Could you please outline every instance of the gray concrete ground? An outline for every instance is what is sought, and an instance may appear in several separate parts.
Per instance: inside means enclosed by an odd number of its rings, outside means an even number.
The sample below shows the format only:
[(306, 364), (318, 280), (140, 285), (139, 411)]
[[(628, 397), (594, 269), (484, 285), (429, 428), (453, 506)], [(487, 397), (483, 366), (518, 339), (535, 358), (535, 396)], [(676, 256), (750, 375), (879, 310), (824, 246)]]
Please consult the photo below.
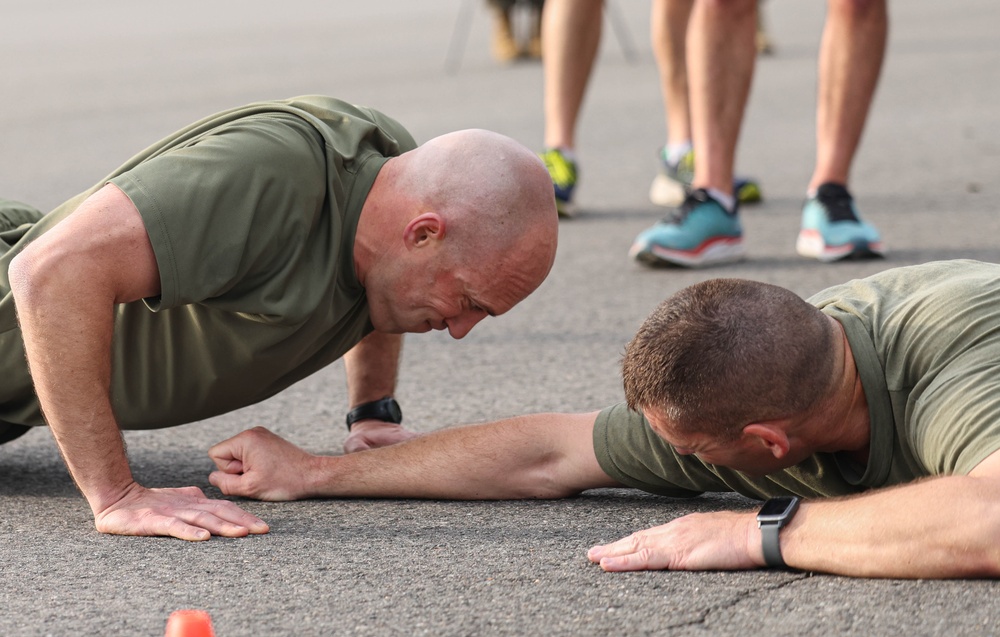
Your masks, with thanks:
[[(586, 548), (690, 512), (752, 505), (736, 496), (709, 496), (682, 502), (611, 489), (557, 502), (451, 503), (398, 501), (243, 503), (273, 525), (269, 536), (193, 544), (164, 539), (107, 537), (97, 534), (46, 430), (37, 430), (0, 450), (0, 635), (158, 635), (172, 610), (193, 606), (211, 611), (218, 635), (478, 635), (995, 634), (1000, 611), (994, 581), (865, 581), (800, 572), (604, 574), (585, 560)], [(616, 366), (625, 341), (657, 302), (682, 286), (713, 276), (740, 276), (775, 282), (805, 295), (833, 283), (892, 267), (944, 258), (998, 259), (1000, 156), (1000, 41), (996, 34), (1000, 11), (990, 0), (892, 2), (891, 43), (883, 79), (852, 180), (864, 214), (882, 230), (892, 254), (885, 260), (822, 266), (794, 255), (799, 210), (812, 164), (816, 52), (825, 9), (822, 2), (771, 0), (763, 5), (778, 52), (759, 64), (738, 161), (740, 171), (761, 178), (767, 202), (744, 213), (750, 261), (705, 271), (649, 271), (625, 259), (631, 238), (664, 214), (645, 200), (664, 126), (648, 34), (648, 2), (615, 2), (636, 50), (631, 63), (609, 28), (585, 108), (580, 135), (582, 216), (562, 224), (560, 253), (553, 273), (537, 293), (506, 316), (486, 322), (460, 343), (438, 334), (409, 338), (399, 393), (409, 425), (421, 430), (536, 411), (597, 409), (622, 399)], [(144, 145), (205, 114), (248, 101), (322, 92), (380, 108), (406, 123), (420, 140), (462, 127), (490, 127), (537, 148), (542, 136), (540, 67), (530, 62), (502, 68), (488, 57), (489, 16), (475, 0), (457, 73), (445, 72), (445, 58), (462, 5), (458, 2), (244, 2), (98, 3), (40, 0), (4, 6), (0, 58), (0, 194), (49, 208), (88, 186)], [(263, 424), (313, 450), (337, 453), (344, 436), (345, 389), (342, 370), (338, 364), (265, 403), (206, 423), (126, 436), (138, 478), (152, 486), (208, 485), (208, 446), (247, 427)]]

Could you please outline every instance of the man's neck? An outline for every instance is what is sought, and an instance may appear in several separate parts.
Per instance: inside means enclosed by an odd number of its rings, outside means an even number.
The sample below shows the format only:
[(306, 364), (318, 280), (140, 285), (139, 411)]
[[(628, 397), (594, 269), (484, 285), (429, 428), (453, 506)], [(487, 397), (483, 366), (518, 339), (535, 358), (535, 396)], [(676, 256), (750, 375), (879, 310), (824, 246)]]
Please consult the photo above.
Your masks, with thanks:
[(371, 187), (362, 207), (357, 226), (353, 249), (353, 259), (356, 277), (364, 288), (367, 276), (378, 257), (380, 230), (383, 235), (391, 222), (389, 212), (393, 207), (387, 200), (389, 189), (388, 185), (391, 181), (392, 161), (391, 158), (381, 169)]
[(844, 453), (862, 465), (867, 465), (870, 445), (870, 419), (867, 401), (849, 342), (843, 329), (839, 322), (833, 321), (836, 325), (836, 355), (839, 363), (835, 368), (835, 378), (839, 379), (829, 404), (828, 419), (826, 419), (826, 439), (823, 443), (823, 450)]

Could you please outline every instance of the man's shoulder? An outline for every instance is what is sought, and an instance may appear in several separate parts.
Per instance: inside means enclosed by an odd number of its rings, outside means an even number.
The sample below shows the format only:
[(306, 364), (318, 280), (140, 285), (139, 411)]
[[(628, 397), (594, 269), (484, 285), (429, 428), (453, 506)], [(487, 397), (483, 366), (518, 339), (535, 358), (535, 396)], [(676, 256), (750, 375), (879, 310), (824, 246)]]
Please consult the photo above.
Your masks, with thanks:
[(956, 259), (887, 269), (864, 278), (854, 279), (822, 290), (805, 299), (809, 302), (820, 307), (833, 302), (855, 298), (863, 299), (874, 294), (883, 299), (901, 295), (911, 296), (932, 291), (939, 294), (946, 293), (949, 289), (965, 287), (969, 282), (996, 279), (1000, 280), (1000, 265), (996, 264), (972, 260)]
[(362, 133), (370, 143), (374, 143), (385, 156), (397, 155), (415, 148), (417, 144), (407, 129), (397, 120), (374, 108), (355, 104), (338, 98), (320, 95), (303, 95), (278, 102), (292, 108), (297, 109), (319, 120), (325, 127), (340, 131), (346, 128), (363, 129)]

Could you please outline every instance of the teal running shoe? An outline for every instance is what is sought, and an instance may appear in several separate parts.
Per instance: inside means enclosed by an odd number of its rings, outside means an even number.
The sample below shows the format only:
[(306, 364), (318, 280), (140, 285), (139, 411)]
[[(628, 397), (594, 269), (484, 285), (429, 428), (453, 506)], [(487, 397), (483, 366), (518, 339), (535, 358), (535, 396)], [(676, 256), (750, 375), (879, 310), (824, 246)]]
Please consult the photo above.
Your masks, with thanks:
[(801, 229), (796, 244), (797, 252), (802, 256), (814, 258), (824, 262), (830, 262), (847, 259), (878, 258), (884, 256), (885, 251), (878, 232), (873, 226), (861, 220), (852, 196), (843, 184), (825, 183), (818, 188), (816, 196), (809, 199), (804, 204)]
[(572, 202), (572, 197), (578, 178), (578, 169), (576, 163), (566, 158), (559, 149), (548, 149), (539, 154), (553, 182), (557, 209), (560, 217), (570, 218), (575, 214), (575, 207)]
[[(650, 186), (649, 199), (653, 204), (668, 207), (676, 207), (682, 205), (690, 189), (694, 174), (694, 152), (690, 151), (683, 156), (679, 162), (672, 164), (667, 160), (666, 148), (662, 148), (659, 153), (660, 169)], [(762, 190), (759, 182), (751, 178), (737, 176), (734, 180), (733, 194), (741, 204), (757, 203), (762, 201)]]
[(638, 235), (629, 252), (630, 257), (646, 265), (674, 265), (686, 267), (698, 267), (741, 260), (745, 254), (742, 236), (742, 229), (736, 212), (729, 212), (702, 188), (690, 192), (681, 206), (662, 221)]

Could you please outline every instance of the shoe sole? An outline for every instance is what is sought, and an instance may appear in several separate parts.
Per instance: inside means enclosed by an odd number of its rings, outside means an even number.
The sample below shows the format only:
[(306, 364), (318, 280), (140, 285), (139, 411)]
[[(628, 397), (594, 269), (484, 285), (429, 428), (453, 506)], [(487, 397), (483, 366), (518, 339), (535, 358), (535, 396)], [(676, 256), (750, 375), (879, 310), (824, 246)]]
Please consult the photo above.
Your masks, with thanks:
[(649, 199), (653, 204), (666, 207), (677, 207), (682, 204), (687, 194), (687, 188), (681, 183), (672, 179), (661, 173), (657, 175), (651, 185), (649, 193)]
[(635, 246), (630, 251), (630, 256), (642, 264), (655, 267), (668, 265), (695, 268), (741, 261), (745, 258), (745, 248), (741, 237), (735, 238), (721, 238), (713, 239), (693, 250), (672, 250), (655, 245)]
[(881, 258), (885, 257), (885, 250), (882, 242), (872, 242), (862, 241), (836, 246), (829, 246), (824, 243), (820, 233), (810, 230), (802, 230), (799, 235), (796, 244), (796, 250), (799, 255), (809, 258), (813, 258), (826, 263), (844, 260), (851, 260)]

